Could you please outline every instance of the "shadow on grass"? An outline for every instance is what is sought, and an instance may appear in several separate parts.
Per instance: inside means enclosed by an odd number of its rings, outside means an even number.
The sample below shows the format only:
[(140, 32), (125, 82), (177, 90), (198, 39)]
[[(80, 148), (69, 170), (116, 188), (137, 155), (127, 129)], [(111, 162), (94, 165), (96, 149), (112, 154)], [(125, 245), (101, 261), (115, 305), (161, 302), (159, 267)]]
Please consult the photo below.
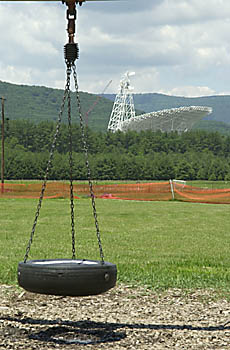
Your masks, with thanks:
[[(52, 342), (52, 343), (69, 345), (74, 344), (79, 344), (83, 345), (113, 342), (117, 342), (127, 337), (125, 330), (131, 329), (163, 330), (179, 330), (215, 332), (216, 331), (223, 331), (230, 330), (230, 326), (225, 325), (209, 326), (176, 325), (164, 324), (121, 323), (108, 323), (89, 321), (79, 321), (75, 322), (71, 321), (63, 321), (59, 319), (53, 320), (43, 320), (41, 319), (13, 317), (6, 316), (0, 318), (1, 321), (16, 322), (25, 325), (29, 325), (36, 326), (34, 325), (44, 326), (43, 330), (40, 327), (37, 333), (33, 326), (32, 331), (28, 330), (23, 336), (27, 336), (29, 339), (46, 342)], [(16, 330), (14, 326), (12, 330), (14, 336)], [(9, 335), (9, 323), (7, 329)]]

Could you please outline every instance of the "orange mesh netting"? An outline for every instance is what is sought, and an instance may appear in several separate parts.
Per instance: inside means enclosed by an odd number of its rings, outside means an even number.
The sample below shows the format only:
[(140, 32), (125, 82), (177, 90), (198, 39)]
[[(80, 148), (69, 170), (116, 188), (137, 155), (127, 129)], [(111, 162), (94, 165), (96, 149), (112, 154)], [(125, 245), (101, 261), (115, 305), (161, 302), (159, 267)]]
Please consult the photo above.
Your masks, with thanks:
[(159, 183), (148, 183), (126, 184), (120, 184), (99, 186), (94, 186), (95, 195), (101, 198), (111, 198), (115, 197), (117, 198), (131, 200), (142, 200), (146, 201), (148, 200), (155, 201), (159, 201), (170, 200), (172, 197), (170, 189), (170, 185), (169, 182), (163, 182)]
[[(171, 195), (169, 182), (163, 182), (161, 183), (148, 183), (126, 184), (99, 185), (95, 184), (93, 188), (95, 196), (101, 198), (123, 199), (136, 200), (171, 200)], [(41, 190), (41, 183), (23, 184), (9, 184), (7, 183), (2, 186), (0, 193), (0, 198), (39, 198)], [(48, 182), (47, 184), (44, 198), (65, 198), (69, 197), (69, 184), (58, 182)], [(83, 196), (90, 196), (89, 186), (86, 184), (78, 184), (73, 186), (74, 188), (74, 197)]]
[(175, 199), (177, 200), (195, 202), (203, 203), (222, 204), (230, 204), (230, 189), (212, 189), (200, 188), (181, 184), (175, 183), (173, 184)]
[[(121, 184), (99, 185), (95, 183), (93, 187), (94, 193), (97, 198), (112, 199), (140, 200), (147, 201), (165, 201), (172, 200), (174, 195), (175, 200), (195, 202), (206, 203), (215, 203), (230, 204), (230, 189), (210, 189), (194, 187), (179, 183), (173, 182), (171, 187), (170, 182), (151, 183)], [(10, 184), (6, 183), (0, 187), (0, 198), (39, 198), (41, 190), (41, 183), (23, 184)], [(48, 182), (46, 188), (44, 198), (65, 198), (69, 197), (69, 184), (60, 182)], [(74, 198), (89, 197), (90, 195), (89, 186), (86, 184), (78, 184), (73, 186), (74, 188)]]
[[(41, 187), (41, 183), (23, 184), (10, 184), (6, 183), (2, 185), (1, 184), (0, 198), (38, 198), (40, 197)], [(58, 198), (67, 197), (69, 193), (69, 186), (66, 184), (58, 182), (52, 182), (47, 184), (44, 198)]]

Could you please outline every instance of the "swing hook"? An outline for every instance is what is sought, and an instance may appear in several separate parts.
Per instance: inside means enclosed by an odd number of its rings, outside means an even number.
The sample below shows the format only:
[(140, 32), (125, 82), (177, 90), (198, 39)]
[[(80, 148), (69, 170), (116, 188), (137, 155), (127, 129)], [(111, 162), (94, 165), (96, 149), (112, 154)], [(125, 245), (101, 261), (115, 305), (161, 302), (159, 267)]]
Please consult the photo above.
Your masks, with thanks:
[(75, 60), (79, 58), (79, 49), (78, 44), (74, 42), (75, 30), (75, 23), (77, 16), (76, 4), (82, 5), (82, 4), (85, 0), (80, 1), (74, 0), (66, 0), (61, 2), (66, 3), (67, 7), (67, 12), (66, 17), (68, 21), (67, 31), (68, 33), (69, 40), (67, 44), (65, 45), (64, 50), (65, 59), (68, 66), (71, 66), (74, 62)]

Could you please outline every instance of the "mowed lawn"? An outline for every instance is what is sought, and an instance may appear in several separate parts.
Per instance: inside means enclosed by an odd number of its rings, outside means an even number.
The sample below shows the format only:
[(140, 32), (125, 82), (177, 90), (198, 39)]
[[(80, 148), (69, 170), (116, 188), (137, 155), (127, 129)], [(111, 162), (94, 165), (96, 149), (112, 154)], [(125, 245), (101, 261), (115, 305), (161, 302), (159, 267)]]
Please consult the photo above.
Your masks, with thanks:
[[(155, 289), (180, 288), (211, 288), (222, 291), (230, 291), (230, 205), (222, 205), (174, 202), (158, 202), (128, 201), (105, 199), (97, 199), (96, 204), (105, 260), (116, 263), (118, 268), (118, 282), (123, 282), (133, 285), (144, 285)], [(0, 199), (0, 283), (12, 284), (17, 282), (17, 263), (23, 260), (30, 235), (38, 201), (34, 199)], [(43, 203), (29, 258), (34, 259), (61, 258), (72, 258), (70, 215), (70, 207), (68, 199), (45, 199)], [(80, 199), (75, 202), (76, 236), (77, 258), (94, 259), (100, 259), (92, 209), (90, 199)]]

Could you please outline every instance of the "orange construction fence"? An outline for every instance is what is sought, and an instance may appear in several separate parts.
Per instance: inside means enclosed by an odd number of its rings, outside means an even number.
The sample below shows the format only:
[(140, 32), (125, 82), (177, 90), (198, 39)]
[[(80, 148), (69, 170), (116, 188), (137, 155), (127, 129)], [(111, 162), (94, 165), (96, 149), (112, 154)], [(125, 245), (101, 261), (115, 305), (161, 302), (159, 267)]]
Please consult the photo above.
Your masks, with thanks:
[[(135, 200), (150, 201), (164, 201), (175, 200), (204, 203), (211, 203), (230, 204), (230, 189), (207, 189), (189, 186), (184, 183), (178, 183), (170, 180), (166, 182), (152, 183), (118, 184), (103, 185), (93, 184), (94, 196), (98, 198), (111, 199)], [(41, 191), (41, 183), (19, 184), (12, 184), (7, 183), (0, 185), (0, 198), (39, 198)], [(57, 182), (47, 182), (44, 198), (65, 198), (69, 197), (69, 186), (67, 183)], [(89, 186), (85, 184), (76, 184), (74, 187), (74, 198), (80, 198), (89, 197), (90, 195)]]
[(200, 188), (192, 186), (175, 183), (173, 183), (173, 187), (174, 195), (176, 200), (194, 202), (204, 203), (219, 204), (230, 204), (230, 189), (214, 189)]

